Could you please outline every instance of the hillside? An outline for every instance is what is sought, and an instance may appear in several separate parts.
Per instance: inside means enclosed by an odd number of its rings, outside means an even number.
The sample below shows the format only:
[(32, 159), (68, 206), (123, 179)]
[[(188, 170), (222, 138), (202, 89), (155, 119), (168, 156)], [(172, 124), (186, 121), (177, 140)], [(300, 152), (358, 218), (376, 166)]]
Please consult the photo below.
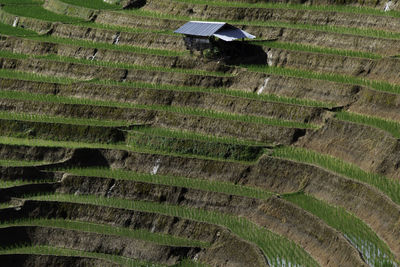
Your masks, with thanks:
[[(374, 1), (216, 0), (138, 0), (134, 1), (72, 0), (0, 0), (0, 266), (337, 266), (400, 266), (400, 1), (378, 2)], [(227, 44), (219, 41), (218, 51), (206, 51), (204, 56), (188, 53), (182, 35), (173, 32), (189, 20), (227, 22), (256, 36), (254, 40), (240, 40)], [(122, 7), (132, 1), (130, 8)]]

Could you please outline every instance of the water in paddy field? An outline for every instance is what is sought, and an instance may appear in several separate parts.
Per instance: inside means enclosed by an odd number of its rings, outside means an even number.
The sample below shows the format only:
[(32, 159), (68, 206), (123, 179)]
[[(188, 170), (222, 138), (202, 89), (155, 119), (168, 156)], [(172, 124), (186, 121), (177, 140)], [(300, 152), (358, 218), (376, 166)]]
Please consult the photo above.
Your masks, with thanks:
[(378, 248), (372, 243), (365, 240), (360, 239), (356, 237), (351, 237), (344, 234), (344, 235), (352, 244), (354, 246), (360, 251), (364, 259), (368, 265), (372, 267), (377, 266), (389, 266), (398, 267), (398, 264), (394, 261), (385, 253)]

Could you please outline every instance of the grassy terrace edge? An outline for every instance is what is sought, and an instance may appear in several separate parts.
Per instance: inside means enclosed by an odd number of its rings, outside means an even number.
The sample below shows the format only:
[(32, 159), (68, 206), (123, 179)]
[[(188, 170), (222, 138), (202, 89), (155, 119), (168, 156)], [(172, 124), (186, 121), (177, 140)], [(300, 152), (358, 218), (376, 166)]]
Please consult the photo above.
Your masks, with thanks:
[(28, 198), (33, 200), (50, 201), (57, 201), (90, 204), (133, 210), (152, 212), (180, 217), (224, 226), (228, 228), (238, 236), (259, 246), (267, 257), (269, 263), (279, 264), (279, 259), (284, 259), (293, 263), (301, 264), (307, 266), (318, 266), (318, 264), (301, 248), (292, 241), (273, 233), (266, 229), (255, 225), (246, 219), (233, 216), (226, 214), (202, 210), (202, 209), (191, 208), (150, 202), (125, 200), (125, 199), (104, 198), (89, 196), (62, 195), (58, 194), (56, 195), (46, 195)]

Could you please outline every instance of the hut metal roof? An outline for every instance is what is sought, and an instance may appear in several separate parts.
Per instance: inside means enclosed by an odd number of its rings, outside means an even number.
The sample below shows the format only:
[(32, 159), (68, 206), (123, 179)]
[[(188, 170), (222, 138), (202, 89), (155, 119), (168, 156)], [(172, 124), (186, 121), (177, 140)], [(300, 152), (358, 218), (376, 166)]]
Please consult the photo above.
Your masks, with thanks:
[(215, 36), (226, 41), (231, 41), (236, 39), (245, 38), (250, 38), (252, 39), (256, 37), (244, 31), (224, 22), (215, 22), (193, 21), (189, 21), (174, 32), (187, 35), (199, 36), (206, 37)]

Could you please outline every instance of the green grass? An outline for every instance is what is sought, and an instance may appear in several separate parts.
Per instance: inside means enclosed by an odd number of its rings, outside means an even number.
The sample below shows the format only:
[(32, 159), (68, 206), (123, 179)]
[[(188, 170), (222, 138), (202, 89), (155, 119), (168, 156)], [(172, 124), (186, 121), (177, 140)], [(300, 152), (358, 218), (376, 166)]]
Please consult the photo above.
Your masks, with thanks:
[(299, 51), (310, 52), (314, 53), (329, 54), (341, 56), (354, 57), (373, 59), (380, 59), (383, 57), (377, 54), (365, 52), (337, 49), (328, 48), (316, 46), (306, 45), (296, 43), (292, 43), (273, 41), (250, 41), (249, 43), (257, 45), (261, 45), (270, 48), (275, 48), (288, 50)]
[(119, 264), (123, 266), (134, 267), (141, 267), (156, 266), (154, 267), (164, 266), (158, 264), (130, 259), (125, 257), (108, 254), (88, 252), (84, 251), (62, 248), (51, 246), (38, 246), (23, 246), (12, 248), (5, 248), (0, 250), (0, 255), (11, 254), (23, 254), (46, 255), (62, 256), (75, 257), (84, 257), (102, 259)]
[(183, 2), (203, 5), (207, 5), (227, 7), (259, 8), (284, 9), (302, 10), (319, 11), (336, 12), (355, 13), (380, 16), (385, 16), (400, 17), (400, 12), (394, 10), (387, 12), (378, 9), (366, 7), (357, 7), (346, 5), (336, 5), (332, 4), (328, 5), (321, 5), (315, 4), (311, 5), (305, 4), (295, 4), (275, 3), (271, 3), (263, 1), (259, 1), (255, 3), (249, 3), (237, 1), (229, 1), (219, 0), (215, 1), (199, 0), (173, 0), (179, 2)]
[(287, 147), (281, 147), (273, 150), (272, 156), (282, 158), (313, 164), (320, 166), (331, 171), (355, 180), (369, 184), (375, 187), (392, 199), (395, 203), (400, 204), (400, 183), (397, 181), (381, 175), (364, 171), (360, 168), (352, 164), (346, 162), (338, 158), (301, 148)]
[(81, 18), (69, 16), (52, 12), (44, 8), (38, 4), (33, 4), (29, 5), (6, 5), (1, 9), (6, 13), (23, 17), (31, 18), (43, 21), (54, 22), (58, 22), (84, 27), (88, 27), (102, 29), (119, 31), (123, 32), (138, 33), (146, 33), (175, 35), (177, 36), (179, 35), (172, 32), (174, 31), (166, 29), (159, 30), (152, 30), (140, 28), (133, 28), (114, 25), (106, 24), (94, 23)]
[(5, 12), (24, 17), (28, 17), (47, 21), (54, 22), (59, 22), (72, 24), (77, 23), (84, 21), (81, 19), (72, 17), (54, 13), (49, 11), (45, 9), (39, 4), (36, 5), (32, 4), (30, 5), (6, 5), (2, 8)]
[(149, 202), (110, 198), (103, 198), (91, 196), (59, 195), (44, 195), (30, 198), (35, 200), (54, 201), (60, 201), (78, 203), (84, 203), (134, 210), (159, 213), (186, 218), (193, 220), (197, 220), (228, 227), (231, 231), (244, 239), (257, 244), (263, 251), (268, 258), (268, 263), (278, 265), (277, 258), (284, 259), (288, 262), (299, 264), (306, 266), (319, 266), (306, 252), (291, 241), (284, 238), (256, 225), (242, 217), (238, 217), (216, 212), (207, 211), (202, 209), (190, 208)]
[(297, 194), (289, 194), (282, 197), (322, 219), (326, 223), (330, 226), (343, 233), (356, 247), (362, 254), (364, 259), (372, 266), (380, 266), (384, 262), (388, 263), (390, 262), (395, 265), (395, 258), (386, 243), (383, 242), (368, 225), (353, 215), (349, 213), (344, 209), (340, 207), (334, 207), (303, 193)]
[(154, 105), (147, 105), (106, 101), (95, 100), (79, 98), (57, 96), (51, 95), (39, 95), (30, 93), (11, 91), (0, 91), (0, 98), (23, 100), (37, 101), (53, 103), (72, 104), (78, 104), (100, 106), (141, 109), (147, 110), (171, 112), (176, 113), (193, 116), (207, 117), (208, 118), (243, 122), (246, 123), (262, 124), (281, 127), (298, 128), (317, 128), (317, 126), (312, 124), (263, 117), (248, 115), (227, 113), (211, 110), (185, 107)]
[(34, 31), (18, 27), (12, 27), (11, 25), (0, 23), (0, 35), (16, 36), (30, 38), (39, 36), (38, 33), (34, 32)]
[(56, 219), (24, 219), (24, 220), (5, 222), (0, 224), (0, 227), (23, 226), (30, 226), (53, 227), (86, 232), (87, 232), (124, 237), (141, 240), (168, 246), (208, 247), (210, 244), (200, 241), (183, 238), (167, 234), (155, 233), (142, 229), (133, 229), (108, 225), (79, 221)]
[(36, 183), (41, 183), (45, 181), (25, 181), (21, 180), (11, 181), (6, 181), (0, 180), (0, 189), (3, 188), (7, 188), (11, 187), (24, 185)]
[(82, 64), (98, 66), (112, 68), (116, 68), (138, 70), (150, 71), (165, 72), (180, 73), (192, 75), (198, 75), (222, 77), (232, 77), (234, 76), (228, 73), (207, 71), (195, 69), (174, 68), (170, 68), (152, 65), (136, 65), (124, 63), (120, 63), (108, 61), (103, 61), (93, 60), (82, 58), (77, 58), (61, 56), (56, 55), (52, 54), (46, 55), (30, 55), (17, 53), (13, 53), (8, 51), (0, 51), (0, 57), (6, 58), (19, 59), (42, 59), (47, 60), (67, 63)]
[(219, 158), (217, 157), (204, 156), (198, 155), (189, 155), (177, 153), (168, 152), (157, 150), (149, 150), (151, 149), (133, 147), (122, 143), (115, 144), (95, 143), (78, 142), (68, 141), (62, 141), (43, 139), (38, 139), (22, 138), (6, 136), (0, 136), (0, 144), (21, 146), (46, 147), (78, 148), (110, 149), (122, 150), (127, 151), (132, 151), (138, 153), (162, 155), (185, 158), (193, 158), (205, 160), (210, 160), (222, 162), (233, 162), (240, 163), (244, 165), (251, 165), (253, 162)]
[(391, 84), (390, 83), (372, 80), (356, 77), (338, 74), (328, 73), (323, 73), (305, 70), (294, 69), (290, 68), (275, 67), (269, 66), (247, 65), (246, 68), (251, 71), (260, 72), (269, 74), (296, 77), (329, 81), (339, 83), (347, 84), (351, 84), (369, 87), (378, 91), (383, 91), (398, 94), (400, 94), (400, 86)]
[[(225, 20), (225, 22), (239, 26), (244, 25), (255, 26), (287, 28), (305, 30), (319, 31), (335, 33), (344, 34), (349, 34), (361, 36), (380, 38), (399, 39), (400, 37), (400, 33), (380, 30), (368, 29), (346, 27), (323, 25), (317, 25), (298, 23), (291, 23), (279, 21), (272, 21), (268, 20), (264, 21), (252, 20), (254, 21), (244, 20)], [(180, 20), (191, 20), (195, 19), (198, 20), (207, 21), (199, 17), (179, 16), (168, 14), (162, 14), (158, 12), (143, 10), (135, 10), (131, 11), (125, 11), (132, 14), (140, 16), (146, 16), (156, 18), (160, 18)], [(400, 17), (400, 12), (393, 12), (390, 14), (396, 14)]]
[(0, 111), (0, 120), (15, 120), (22, 121), (39, 122), (59, 124), (63, 124), (84, 125), (90, 126), (113, 127), (120, 127), (129, 126), (135, 123), (129, 121), (123, 120), (113, 120), (95, 119), (77, 118), (57, 116), (44, 115), (40, 114), (18, 113), (6, 112)]
[(3, 209), (12, 207), (13, 206), (9, 203), (0, 203), (0, 209)]
[(157, 49), (147, 48), (135, 46), (127, 45), (115, 45), (108, 43), (74, 39), (57, 37), (49, 35), (38, 35), (36, 32), (18, 27), (13, 27), (10, 25), (0, 23), (0, 33), (3, 35), (16, 36), (20, 36), (26, 38), (43, 42), (49, 42), (53, 43), (80, 46), (88, 48), (92, 48), (112, 50), (135, 53), (148, 54), (164, 56), (172, 56), (170, 57), (187, 55), (189, 53), (185, 51), (180, 51)]
[(229, 137), (220, 137), (213, 135), (207, 135), (185, 130), (174, 130), (162, 128), (152, 127), (139, 127), (133, 131), (139, 132), (144, 134), (153, 135), (164, 137), (178, 138), (183, 139), (188, 139), (207, 142), (214, 143), (235, 144), (235, 145), (258, 146), (264, 146), (268, 144), (264, 143), (255, 141), (241, 139)]
[(16, 71), (7, 69), (0, 69), (0, 78), (13, 79), (30, 81), (41, 82), (53, 83), (64, 84), (71, 84), (75, 82), (79, 82), (80, 80), (69, 78), (64, 77), (46, 76), (35, 73), (32, 73)]
[(102, 0), (91, 0), (87, 1), (77, 0), (60, 0), (63, 2), (74, 5), (94, 9), (114, 10), (117, 10), (122, 8), (122, 7), (116, 4), (110, 4), (106, 3)]
[(227, 194), (262, 199), (267, 199), (273, 194), (261, 189), (253, 187), (239, 185), (228, 182), (222, 182), (214, 180), (209, 180), (198, 178), (190, 178), (166, 175), (155, 175), (115, 169), (97, 168), (71, 168), (65, 169), (58, 170), (80, 176), (110, 178), (120, 180), (124, 180), (173, 186), (197, 189), (205, 191), (217, 192)]
[(123, 144), (119, 145), (110, 144), (94, 143), (74, 142), (70, 141), (58, 141), (38, 139), (31, 139), (11, 137), (4, 136), (0, 136), (0, 144), (21, 146), (31, 146), (54, 147), (77, 148), (98, 148), (109, 149), (130, 150), (127, 146)]
[(162, 49), (158, 49), (142, 47), (130, 45), (125, 45), (121, 44), (115, 45), (109, 43), (101, 42), (97, 42), (86, 40), (73, 39), (57, 37), (49, 35), (37, 37), (30, 37), (30, 39), (54, 43), (70, 45), (86, 47), (87, 48), (93, 48), (111, 50), (134, 53), (146, 54), (164, 56), (172, 57), (188, 55), (188, 51), (179, 51)]
[(43, 4), (44, 0), (0, 0), (0, 4), (11, 5), (28, 5)]
[(274, 102), (281, 103), (314, 107), (332, 107), (336, 105), (333, 103), (321, 102), (303, 99), (284, 97), (271, 94), (263, 94), (259, 95), (252, 92), (248, 92), (237, 90), (233, 90), (225, 88), (210, 88), (187, 86), (177, 86), (162, 84), (135, 82), (120, 82), (108, 80), (101, 80), (95, 79), (90, 81), (61, 77), (48, 76), (31, 73), (10, 70), (4, 69), (0, 69), (0, 78), (13, 79), (51, 83), (68, 84), (79, 82), (92, 83), (102, 85), (111, 85), (128, 87), (141, 88), (160, 90), (173, 90), (177, 91), (200, 92), (226, 95), (262, 101)]
[(400, 139), (400, 123), (395, 121), (380, 118), (372, 116), (368, 116), (360, 114), (343, 111), (341, 112), (336, 113), (335, 118), (340, 119), (338, 120), (348, 121), (356, 123), (368, 125), (377, 128), (381, 129), (388, 132), (396, 138)]
[(0, 166), (7, 167), (17, 167), (28, 166), (43, 165), (47, 164), (50, 162), (42, 161), (26, 161), (16, 160), (4, 159), (0, 159)]

